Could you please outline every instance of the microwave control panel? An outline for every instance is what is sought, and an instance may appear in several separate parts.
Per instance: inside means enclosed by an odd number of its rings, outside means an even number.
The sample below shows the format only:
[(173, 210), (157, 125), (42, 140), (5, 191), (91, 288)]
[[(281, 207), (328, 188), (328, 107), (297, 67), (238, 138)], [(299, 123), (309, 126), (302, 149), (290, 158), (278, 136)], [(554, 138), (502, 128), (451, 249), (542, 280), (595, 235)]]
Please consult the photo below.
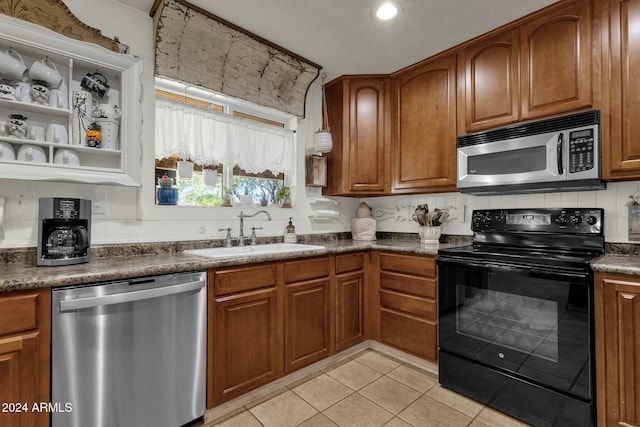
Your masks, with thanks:
[(588, 128), (569, 132), (569, 173), (575, 173), (593, 169), (595, 165), (594, 160), (596, 155), (595, 148), (595, 137), (593, 128)]

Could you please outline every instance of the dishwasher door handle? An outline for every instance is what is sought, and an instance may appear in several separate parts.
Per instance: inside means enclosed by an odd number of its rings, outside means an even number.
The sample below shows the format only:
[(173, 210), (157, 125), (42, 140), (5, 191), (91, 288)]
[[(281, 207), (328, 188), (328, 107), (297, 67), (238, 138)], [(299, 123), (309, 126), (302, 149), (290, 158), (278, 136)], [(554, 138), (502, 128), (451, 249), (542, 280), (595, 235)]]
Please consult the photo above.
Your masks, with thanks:
[(193, 281), (169, 286), (137, 291), (133, 291), (101, 296), (82, 298), (60, 301), (60, 311), (66, 311), (96, 307), (130, 302), (178, 294), (202, 289), (205, 285), (205, 281)]

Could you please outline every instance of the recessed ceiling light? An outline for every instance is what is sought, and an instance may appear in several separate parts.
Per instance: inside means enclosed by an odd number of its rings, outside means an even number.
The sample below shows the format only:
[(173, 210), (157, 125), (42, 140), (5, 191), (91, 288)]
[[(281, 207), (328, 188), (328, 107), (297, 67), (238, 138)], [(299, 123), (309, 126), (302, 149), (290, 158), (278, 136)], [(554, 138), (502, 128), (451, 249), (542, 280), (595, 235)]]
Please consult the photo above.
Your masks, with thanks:
[(399, 6), (396, 4), (387, 2), (378, 7), (375, 12), (375, 17), (380, 20), (389, 20), (393, 18), (398, 14), (399, 10)]

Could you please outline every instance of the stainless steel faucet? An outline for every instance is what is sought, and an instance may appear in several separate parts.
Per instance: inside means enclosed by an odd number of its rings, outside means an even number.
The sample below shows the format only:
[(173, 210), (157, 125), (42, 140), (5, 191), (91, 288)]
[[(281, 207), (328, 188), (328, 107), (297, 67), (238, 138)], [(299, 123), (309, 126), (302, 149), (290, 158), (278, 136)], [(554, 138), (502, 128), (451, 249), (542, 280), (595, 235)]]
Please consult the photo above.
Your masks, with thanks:
[[(244, 246), (245, 239), (244, 234), (243, 228), (244, 226), (244, 218), (249, 218), (254, 217), (259, 214), (262, 213), (266, 214), (268, 222), (269, 221), (271, 221), (271, 217), (269, 213), (268, 212), (264, 210), (260, 210), (251, 215), (246, 215), (241, 211), (239, 216), (240, 220), (239, 236), (238, 238), (239, 242), (239, 246)], [(252, 239), (252, 244), (254, 244), (255, 240), (256, 239)], [(255, 231), (254, 234), (252, 237), (255, 237)]]

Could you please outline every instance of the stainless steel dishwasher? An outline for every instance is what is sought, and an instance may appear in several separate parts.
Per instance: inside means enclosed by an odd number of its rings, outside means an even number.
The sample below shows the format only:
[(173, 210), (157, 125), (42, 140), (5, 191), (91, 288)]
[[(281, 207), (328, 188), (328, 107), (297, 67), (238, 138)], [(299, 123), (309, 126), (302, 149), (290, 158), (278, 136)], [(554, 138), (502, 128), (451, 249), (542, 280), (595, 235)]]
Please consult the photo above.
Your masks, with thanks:
[(52, 290), (52, 402), (59, 402), (71, 410), (52, 413), (52, 427), (128, 427), (132, 426), (175, 427), (190, 423), (204, 415), (206, 378), (206, 272), (175, 274), (91, 285), (60, 288)]

